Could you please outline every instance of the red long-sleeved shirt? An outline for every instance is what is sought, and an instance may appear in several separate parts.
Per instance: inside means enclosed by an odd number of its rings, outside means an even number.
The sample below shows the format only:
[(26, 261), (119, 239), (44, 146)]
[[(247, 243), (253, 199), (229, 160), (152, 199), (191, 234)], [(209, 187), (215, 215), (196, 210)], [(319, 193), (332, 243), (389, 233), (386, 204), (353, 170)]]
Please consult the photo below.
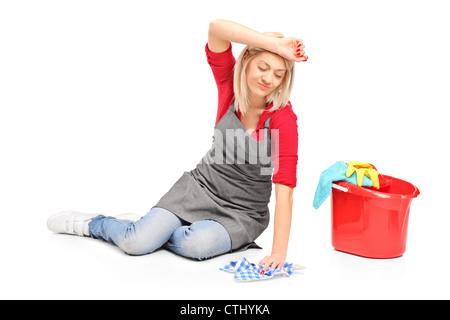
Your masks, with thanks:
[[(298, 132), (297, 117), (293, 110), (290, 102), (285, 107), (272, 112), (269, 111), (273, 104), (268, 105), (261, 115), (256, 130), (251, 134), (254, 139), (259, 141), (262, 137), (257, 134), (258, 130), (264, 128), (264, 123), (271, 114), (269, 129), (278, 129), (278, 138), (279, 144), (277, 148), (272, 148), (272, 157), (275, 169), (272, 179), (272, 183), (279, 183), (294, 188), (296, 185), (297, 179), (296, 175), (298, 158)], [(205, 48), (208, 63), (211, 67), (218, 89), (218, 107), (216, 120), (216, 124), (226, 113), (234, 98), (233, 80), (234, 74), (234, 68), (236, 61), (233, 55), (231, 43), (227, 51), (220, 53), (215, 53), (209, 50), (208, 43)], [(235, 114), (241, 119), (241, 115), (239, 111)], [(276, 153), (276, 149), (278, 149), (278, 156)]]

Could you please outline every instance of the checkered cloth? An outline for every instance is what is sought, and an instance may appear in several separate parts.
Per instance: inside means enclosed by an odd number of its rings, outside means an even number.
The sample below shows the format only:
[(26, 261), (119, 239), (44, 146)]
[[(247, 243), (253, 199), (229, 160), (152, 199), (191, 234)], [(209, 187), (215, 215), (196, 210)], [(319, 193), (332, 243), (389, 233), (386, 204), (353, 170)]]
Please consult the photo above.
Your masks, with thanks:
[(286, 262), (281, 270), (273, 269), (267, 270), (264, 274), (260, 274), (263, 267), (262, 265), (256, 265), (250, 262), (245, 258), (238, 261), (232, 261), (219, 270), (231, 273), (234, 273), (234, 279), (240, 281), (244, 281), (261, 280), (273, 278), (275, 276), (291, 276), (295, 270), (300, 270), (305, 268), (305, 267), (298, 265), (291, 264)]

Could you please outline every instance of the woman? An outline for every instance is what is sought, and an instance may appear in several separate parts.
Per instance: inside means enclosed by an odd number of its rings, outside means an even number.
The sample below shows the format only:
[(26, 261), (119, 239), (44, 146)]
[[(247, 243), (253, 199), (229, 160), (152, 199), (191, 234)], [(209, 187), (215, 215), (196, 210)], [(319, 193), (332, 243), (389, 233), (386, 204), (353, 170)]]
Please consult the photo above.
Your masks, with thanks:
[[(270, 33), (263, 34), (231, 21), (215, 20), (210, 23), (207, 43), (205, 50), (218, 87), (219, 103), (212, 147), (193, 170), (186, 172), (146, 215), (137, 221), (123, 217), (110, 217), (67, 211), (55, 214), (48, 221), (49, 229), (57, 233), (65, 233), (102, 239), (114, 244), (127, 253), (133, 255), (148, 254), (162, 247), (185, 257), (201, 260), (236, 250), (242, 250), (255, 245), (254, 240), (267, 228), (269, 221), (269, 203), (273, 182), (275, 186), (276, 202), (272, 253), (261, 260), (264, 272), (269, 268), (282, 268), (286, 259), (293, 203), (293, 189), (296, 185), (297, 150), (298, 146), (297, 119), (289, 100), (293, 82), (294, 62), (307, 61), (308, 57), (304, 55), (304, 46), (301, 39), (284, 37), (280, 34)], [(231, 42), (247, 44), (236, 62), (233, 56)]]

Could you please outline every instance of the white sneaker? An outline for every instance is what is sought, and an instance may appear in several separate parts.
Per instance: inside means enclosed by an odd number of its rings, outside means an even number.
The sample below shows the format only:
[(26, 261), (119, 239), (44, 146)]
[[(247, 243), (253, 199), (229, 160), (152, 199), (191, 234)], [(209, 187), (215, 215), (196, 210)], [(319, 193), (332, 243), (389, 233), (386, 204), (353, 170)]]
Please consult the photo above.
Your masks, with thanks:
[(74, 235), (83, 236), (89, 236), (89, 222), (95, 217), (100, 214), (91, 214), (74, 211), (62, 211), (64, 212), (57, 213), (53, 215), (48, 219), (47, 224), (48, 229), (56, 233), (70, 234)]

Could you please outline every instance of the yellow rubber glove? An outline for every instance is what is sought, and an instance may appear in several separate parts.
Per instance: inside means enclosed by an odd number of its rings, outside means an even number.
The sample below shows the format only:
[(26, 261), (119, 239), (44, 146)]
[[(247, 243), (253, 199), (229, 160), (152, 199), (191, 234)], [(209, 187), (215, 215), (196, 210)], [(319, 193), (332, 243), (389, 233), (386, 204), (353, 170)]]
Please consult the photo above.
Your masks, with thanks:
[(370, 178), (375, 188), (378, 189), (380, 188), (379, 180), (378, 176), (379, 172), (375, 169), (370, 164), (362, 162), (357, 161), (354, 161), (347, 163), (348, 167), (346, 174), (347, 179), (348, 178), (355, 172), (356, 172), (357, 178), (357, 185), (361, 187), (363, 183), (364, 176)]

